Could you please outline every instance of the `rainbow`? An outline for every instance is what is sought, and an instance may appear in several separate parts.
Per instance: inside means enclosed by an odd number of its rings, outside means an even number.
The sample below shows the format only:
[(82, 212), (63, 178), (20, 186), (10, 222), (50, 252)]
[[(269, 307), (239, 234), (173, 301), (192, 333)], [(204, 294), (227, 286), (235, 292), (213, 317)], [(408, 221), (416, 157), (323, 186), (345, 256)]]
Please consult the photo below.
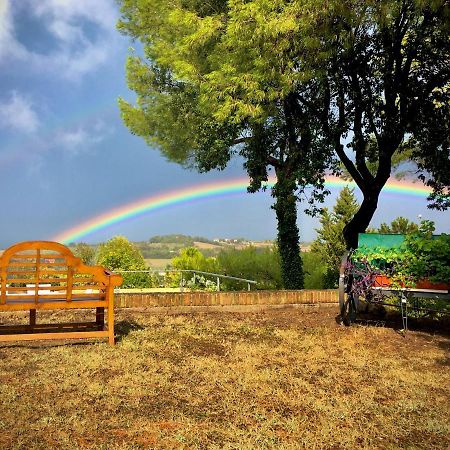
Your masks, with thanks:
[[(140, 215), (167, 207), (199, 200), (204, 200), (221, 196), (247, 192), (248, 178), (237, 179), (198, 185), (171, 191), (141, 199), (110, 210), (81, 223), (54, 236), (51, 240), (63, 243), (75, 242), (88, 235), (112, 225)], [(425, 197), (429, 195), (431, 191), (429, 188), (410, 182), (389, 181), (384, 188), (384, 192)], [(326, 188), (341, 188), (345, 186), (356, 187), (355, 183), (330, 176), (326, 178)], [(268, 188), (273, 186), (275, 180), (270, 180), (267, 184)]]

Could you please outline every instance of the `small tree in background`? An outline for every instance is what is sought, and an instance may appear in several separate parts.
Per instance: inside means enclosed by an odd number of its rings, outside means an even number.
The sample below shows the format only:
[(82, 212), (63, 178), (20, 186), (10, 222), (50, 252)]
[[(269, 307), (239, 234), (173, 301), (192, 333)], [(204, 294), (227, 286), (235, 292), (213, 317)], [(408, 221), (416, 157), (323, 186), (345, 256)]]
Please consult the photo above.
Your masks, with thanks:
[(406, 218), (400, 216), (395, 219), (389, 224), (383, 222), (378, 228), (373, 228), (371, 227), (366, 230), (366, 233), (372, 233), (395, 234), (408, 234), (416, 231), (419, 229), (419, 225), (411, 221)]
[(72, 250), (75, 256), (79, 257), (82, 261), (83, 263), (87, 265), (91, 265), (95, 264), (96, 259), (95, 257), (96, 251), (94, 247), (89, 245), (85, 243), (76, 243)]
[(359, 206), (354, 196), (354, 190), (346, 186), (341, 191), (331, 212), (325, 207), (321, 213), (320, 220), (321, 228), (317, 229), (317, 237), (311, 247), (311, 251), (321, 256), (321, 260), (325, 264), (326, 268), (324, 276), (324, 287), (329, 288), (333, 288), (337, 287), (339, 274), (339, 268), (343, 255), (346, 250), (346, 245), (343, 232), (344, 228), (358, 210)]
[[(122, 236), (116, 236), (105, 243), (100, 245), (98, 250), (97, 263), (113, 271), (134, 270), (144, 270), (148, 269), (141, 253), (135, 245)], [(152, 279), (150, 275), (146, 273), (123, 273), (124, 282), (121, 287), (128, 288), (137, 288), (150, 287), (152, 284)]]
[(193, 247), (189, 247), (181, 250), (179, 255), (172, 259), (171, 266), (176, 269), (183, 270), (197, 270), (207, 272), (216, 272), (218, 268), (215, 258), (206, 258), (197, 248)]
[(390, 225), (383, 223), (380, 226), (378, 230), (379, 233), (408, 234), (418, 230), (419, 226), (415, 223), (411, 221), (404, 217), (400, 216), (393, 220)]
[(325, 281), (327, 277), (327, 267), (323, 260), (322, 256), (318, 253), (311, 251), (307, 252), (302, 252), (302, 258), (304, 263), (305, 281), (305, 289), (325, 289)]
[[(214, 257), (207, 258), (196, 247), (188, 247), (181, 250), (179, 255), (173, 258), (170, 267), (174, 269), (183, 270), (196, 270), (204, 272), (211, 272), (216, 273), (218, 270), (218, 265)], [(188, 286), (192, 288), (212, 290), (211, 286), (216, 284), (203, 277), (196, 276), (192, 273), (186, 276)], [(173, 286), (178, 286), (182, 277), (178, 272), (174, 274), (166, 275), (166, 284)]]
[[(283, 286), (280, 256), (278, 250), (275, 246), (272, 248), (259, 251), (254, 247), (249, 247), (241, 250), (233, 249), (220, 252), (217, 258), (221, 273), (231, 276), (257, 281), (257, 289), (281, 289)], [(233, 290), (241, 290), (247, 287), (241, 282), (223, 279), (223, 284), (226, 289)]]

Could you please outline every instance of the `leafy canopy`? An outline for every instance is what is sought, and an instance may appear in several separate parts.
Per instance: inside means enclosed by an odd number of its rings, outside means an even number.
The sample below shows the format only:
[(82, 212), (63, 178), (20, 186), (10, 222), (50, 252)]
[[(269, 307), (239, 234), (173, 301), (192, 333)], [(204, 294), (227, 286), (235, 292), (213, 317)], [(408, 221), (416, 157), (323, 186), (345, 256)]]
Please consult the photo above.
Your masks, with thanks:
[[(118, 27), (120, 31), (142, 41), (145, 47), (144, 56), (130, 56), (127, 65), (128, 84), (137, 94), (137, 102), (134, 106), (120, 98), (119, 102), (124, 121), (132, 132), (143, 137), (150, 145), (158, 147), (170, 160), (205, 171), (215, 168), (223, 169), (232, 156), (239, 155), (244, 159), (244, 165), (250, 177), (250, 191), (258, 190), (267, 180), (269, 167), (276, 169), (286, 165), (290, 176), (302, 191), (306, 184), (323, 186), (323, 170), (330, 164), (331, 156), (325, 156), (311, 116), (303, 112), (292, 94), (300, 95), (295, 86), (305, 78), (294, 57), (303, 45), (301, 39), (292, 39), (298, 33), (305, 18), (303, 10), (305, 2), (269, 2), (260, 0), (251, 2), (241, 1), (217, 2), (196, 1), (122, 0), (122, 15)], [(314, 191), (311, 198), (322, 198), (320, 192)]]
[(415, 223), (411, 221), (404, 217), (400, 216), (392, 221), (390, 225), (383, 223), (380, 226), (378, 232), (381, 233), (404, 234), (408, 234), (418, 230), (419, 226)]
[(145, 269), (146, 265), (143, 257), (135, 245), (123, 236), (116, 236), (106, 242), (100, 245), (98, 251), (97, 262), (111, 270), (136, 270)]

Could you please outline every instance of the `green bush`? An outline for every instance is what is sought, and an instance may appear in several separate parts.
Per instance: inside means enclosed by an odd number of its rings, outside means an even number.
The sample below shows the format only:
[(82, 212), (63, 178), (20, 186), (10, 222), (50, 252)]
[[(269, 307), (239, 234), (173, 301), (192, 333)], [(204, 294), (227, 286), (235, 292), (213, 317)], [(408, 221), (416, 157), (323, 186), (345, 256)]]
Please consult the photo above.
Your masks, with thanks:
[[(230, 276), (257, 281), (257, 289), (282, 289), (282, 283), (280, 257), (276, 248), (259, 250), (254, 247), (249, 247), (241, 250), (233, 249), (221, 251), (217, 257), (220, 273)], [(244, 290), (247, 286), (242, 282), (223, 279), (221, 284), (225, 290)]]
[(302, 255), (305, 277), (305, 289), (316, 289), (333, 288), (337, 287), (338, 277), (339, 274), (334, 272), (332, 274), (326, 263), (325, 263), (321, 254), (316, 252), (303, 252)]
[[(122, 236), (116, 236), (107, 242), (99, 246), (97, 258), (97, 263), (113, 271), (118, 272), (132, 270), (148, 270), (144, 259), (138, 248), (132, 243)], [(151, 275), (147, 273), (123, 273), (123, 280), (122, 288), (141, 288), (150, 287), (154, 284)]]

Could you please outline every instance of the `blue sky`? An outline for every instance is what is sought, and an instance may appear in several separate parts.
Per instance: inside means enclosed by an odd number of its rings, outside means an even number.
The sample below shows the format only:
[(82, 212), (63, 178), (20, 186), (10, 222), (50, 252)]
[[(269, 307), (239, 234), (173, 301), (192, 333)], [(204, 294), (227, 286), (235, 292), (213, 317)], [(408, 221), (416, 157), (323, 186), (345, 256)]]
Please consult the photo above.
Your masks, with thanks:
[[(117, 106), (117, 97), (134, 98), (126, 86), (124, 66), (130, 42), (115, 30), (118, 12), (115, 0), (0, 0), (0, 186), (2, 205), (0, 224), (0, 248), (24, 240), (47, 239), (94, 216), (141, 198), (193, 185), (243, 176), (242, 161), (234, 160), (225, 171), (197, 174), (167, 161), (140, 139), (131, 135), (121, 122)], [(120, 233), (133, 240), (144, 240), (156, 234), (180, 233), (210, 237), (244, 237), (252, 239), (275, 239), (276, 223), (268, 193), (235, 196), (186, 204), (166, 210), (152, 213), (98, 232), (86, 238), (86, 242), (98, 242)], [(439, 232), (450, 230), (450, 213), (433, 212), (427, 209), (425, 199), (383, 193), (372, 226), (402, 215), (416, 221), (418, 214), (437, 222)], [(312, 240), (318, 221), (299, 213), (301, 240)], [(327, 201), (328, 206), (332, 205), (336, 192)]]

